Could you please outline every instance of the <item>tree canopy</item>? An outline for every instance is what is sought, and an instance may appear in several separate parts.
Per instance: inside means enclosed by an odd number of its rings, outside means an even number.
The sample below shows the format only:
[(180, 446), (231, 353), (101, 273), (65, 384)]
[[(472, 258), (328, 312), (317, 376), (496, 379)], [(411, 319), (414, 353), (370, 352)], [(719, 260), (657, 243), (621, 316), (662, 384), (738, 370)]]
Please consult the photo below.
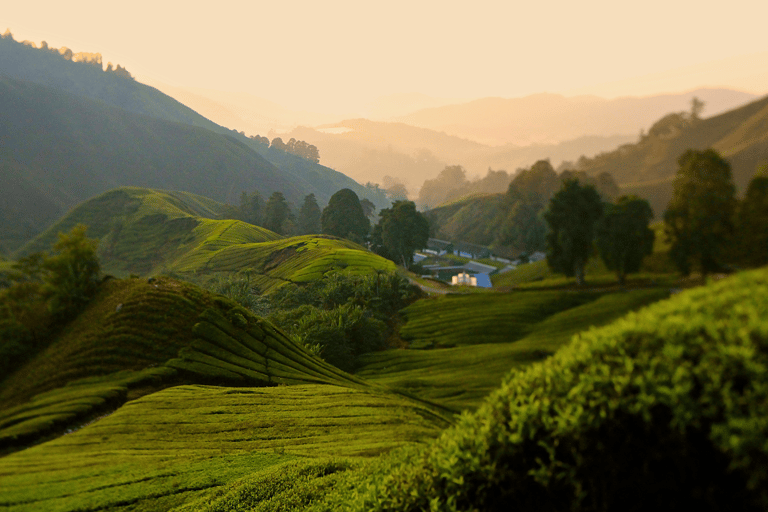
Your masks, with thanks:
[(673, 261), (682, 274), (689, 275), (695, 263), (704, 274), (720, 269), (723, 250), (733, 233), (733, 218), (736, 202), (730, 164), (714, 150), (710, 149), (703, 151), (688, 149), (678, 160), (679, 167), (674, 183), (673, 196), (664, 215), (665, 233), (671, 242), (670, 255)]
[(415, 250), (426, 247), (429, 236), (429, 224), (427, 218), (417, 210), (413, 201), (396, 201), (391, 208), (380, 210), (380, 221), (374, 229), (373, 242), (376, 249), (381, 255), (391, 259), (407, 268), (412, 264)]
[(278, 234), (287, 234), (287, 230), (286, 222), (290, 220), (291, 216), (290, 208), (284, 196), (281, 192), (275, 191), (270, 197), (265, 208), (264, 223), (264, 227)]
[(584, 284), (584, 267), (593, 251), (594, 224), (602, 216), (603, 206), (599, 195), (595, 188), (589, 185), (582, 186), (578, 180), (569, 180), (564, 182), (561, 190), (554, 195), (544, 216), (549, 226), (549, 232), (547, 236), (547, 263), (554, 271), (564, 273), (567, 277), (575, 276), (579, 285)]
[(744, 198), (739, 204), (737, 208), (735, 227), (737, 236), (737, 244), (738, 258), (741, 263), (751, 266), (758, 266), (768, 264), (768, 171), (763, 174), (758, 174), (750, 181)]
[(305, 196), (303, 204), (299, 212), (298, 222), (298, 226), (300, 234), (315, 234), (321, 232), (321, 223), (320, 225), (321, 211), (313, 193), (308, 194), (310, 195)]
[(604, 205), (604, 212), (596, 227), (596, 243), (602, 258), (608, 269), (615, 271), (619, 281), (623, 286), (627, 274), (637, 272), (644, 257), (652, 253), (655, 235), (653, 230), (649, 228), (649, 224), (653, 217), (653, 211), (648, 201), (634, 196), (623, 196), (614, 203), (608, 203)]
[(323, 234), (328, 234), (351, 240), (358, 243), (362, 243), (370, 230), (370, 223), (364, 212), (357, 194), (350, 189), (345, 188), (338, 191), (331, 197), (327, 206), (323, 210), (321, 216), (321, 226)]

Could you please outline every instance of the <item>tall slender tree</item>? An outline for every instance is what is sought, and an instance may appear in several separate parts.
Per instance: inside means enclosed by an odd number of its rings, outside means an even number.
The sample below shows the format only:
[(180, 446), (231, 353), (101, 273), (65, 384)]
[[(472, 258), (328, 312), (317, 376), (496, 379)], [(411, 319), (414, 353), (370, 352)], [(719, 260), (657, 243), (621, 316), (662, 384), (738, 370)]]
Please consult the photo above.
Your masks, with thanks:
[(265, 214), (264, 227), (276, 233), (285, 234), (284, 224), (289, 220), (291, 214), (290, 209), (284, 195), (280, 192), (276, 191), (270, 196), (265, 209)]
[(310, 195), (305, 196), (304, 201), (299, 213), (298, 226), (300, 234), (315, 234), (321, 232), (321, 225), (320, 221), (321, 215), (321, 211), (313, 193), (308, 194)]
[(674, 263), (683, 275), (690, 274), (694, 265), (698, 266), (705, 275), (721, 268), (723, 251), (733, 234), (733, 217), (736, 204), (735, 191), (730, 164), (714, 150), (699, 151), (690, 149), (678, 158), (679, 167), (674, 183), (673, 196), (664, 215), (665, 233), (671, 242), (670, 255)]

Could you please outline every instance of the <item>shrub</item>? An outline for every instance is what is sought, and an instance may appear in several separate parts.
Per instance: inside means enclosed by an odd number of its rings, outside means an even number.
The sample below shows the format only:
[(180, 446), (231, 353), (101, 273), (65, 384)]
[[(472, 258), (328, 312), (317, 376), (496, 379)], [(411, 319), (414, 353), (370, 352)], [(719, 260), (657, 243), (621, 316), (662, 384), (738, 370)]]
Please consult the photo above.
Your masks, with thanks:
[(768, 363), (768, 269), (762, 269), (685, 293), (629, 316), (611, 326), (581, 334), (571, 344), (546, 361), (512, 373), (475, 413), (465, 414), (457, 424), (422, 453), (392, 460), (391, 466), (371, 476), (365, 493), (358, 497), (358, 510), (672, 510), (692, 507), (696, 510), (766, 510), (768, 501)]

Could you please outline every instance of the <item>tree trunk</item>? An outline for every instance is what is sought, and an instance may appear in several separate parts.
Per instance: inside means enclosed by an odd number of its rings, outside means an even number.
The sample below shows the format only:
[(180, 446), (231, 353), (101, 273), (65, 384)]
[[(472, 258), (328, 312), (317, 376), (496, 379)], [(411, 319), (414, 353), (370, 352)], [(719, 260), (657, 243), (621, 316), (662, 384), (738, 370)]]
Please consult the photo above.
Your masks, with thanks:
[(585, 281), (584, 280), (584, 264), (579, 262), (574, 265), (574, 273), (577, 281), (577, 285), (579, 286), (583, 286)]

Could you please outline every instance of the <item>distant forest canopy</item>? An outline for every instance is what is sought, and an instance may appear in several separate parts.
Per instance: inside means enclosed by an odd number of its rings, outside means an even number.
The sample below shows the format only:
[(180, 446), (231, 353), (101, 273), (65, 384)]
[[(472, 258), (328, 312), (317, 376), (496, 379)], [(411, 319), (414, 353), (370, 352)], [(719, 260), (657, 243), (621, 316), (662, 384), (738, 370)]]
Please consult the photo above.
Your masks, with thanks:
[(64, 60), (98, 67), (105, 72), (110, 73), (120, 77), (133, 80), (133, 76), (123, 67), (118, 64), (115, 67), (110, 61), (104, 69), (103, 62), (101, 53), (82, 52), (74, 53), (71, 49), (64, 47), (58, 49), (48, 46), (47, 41), (42, 41), (39, 47), (33, 42), (27, 40), (19, 42), (16, 42), (10, 30), (9, 28), (0, 38), (5, 41), (15, 43), (55, 55)]
[[(270, 144), (269, 138), (258, 135), (249, 136), (249, 138), (265, 147), (276, 149), (292, 154), (311, 161), (315, 163), (319, 163), (320, 155), (317, 147), (304, 141), (292, 138), (286, 143), (279, 137), (275, 137)], [(245, 131), (240, 131), (241, 135), (245, 135)]]

